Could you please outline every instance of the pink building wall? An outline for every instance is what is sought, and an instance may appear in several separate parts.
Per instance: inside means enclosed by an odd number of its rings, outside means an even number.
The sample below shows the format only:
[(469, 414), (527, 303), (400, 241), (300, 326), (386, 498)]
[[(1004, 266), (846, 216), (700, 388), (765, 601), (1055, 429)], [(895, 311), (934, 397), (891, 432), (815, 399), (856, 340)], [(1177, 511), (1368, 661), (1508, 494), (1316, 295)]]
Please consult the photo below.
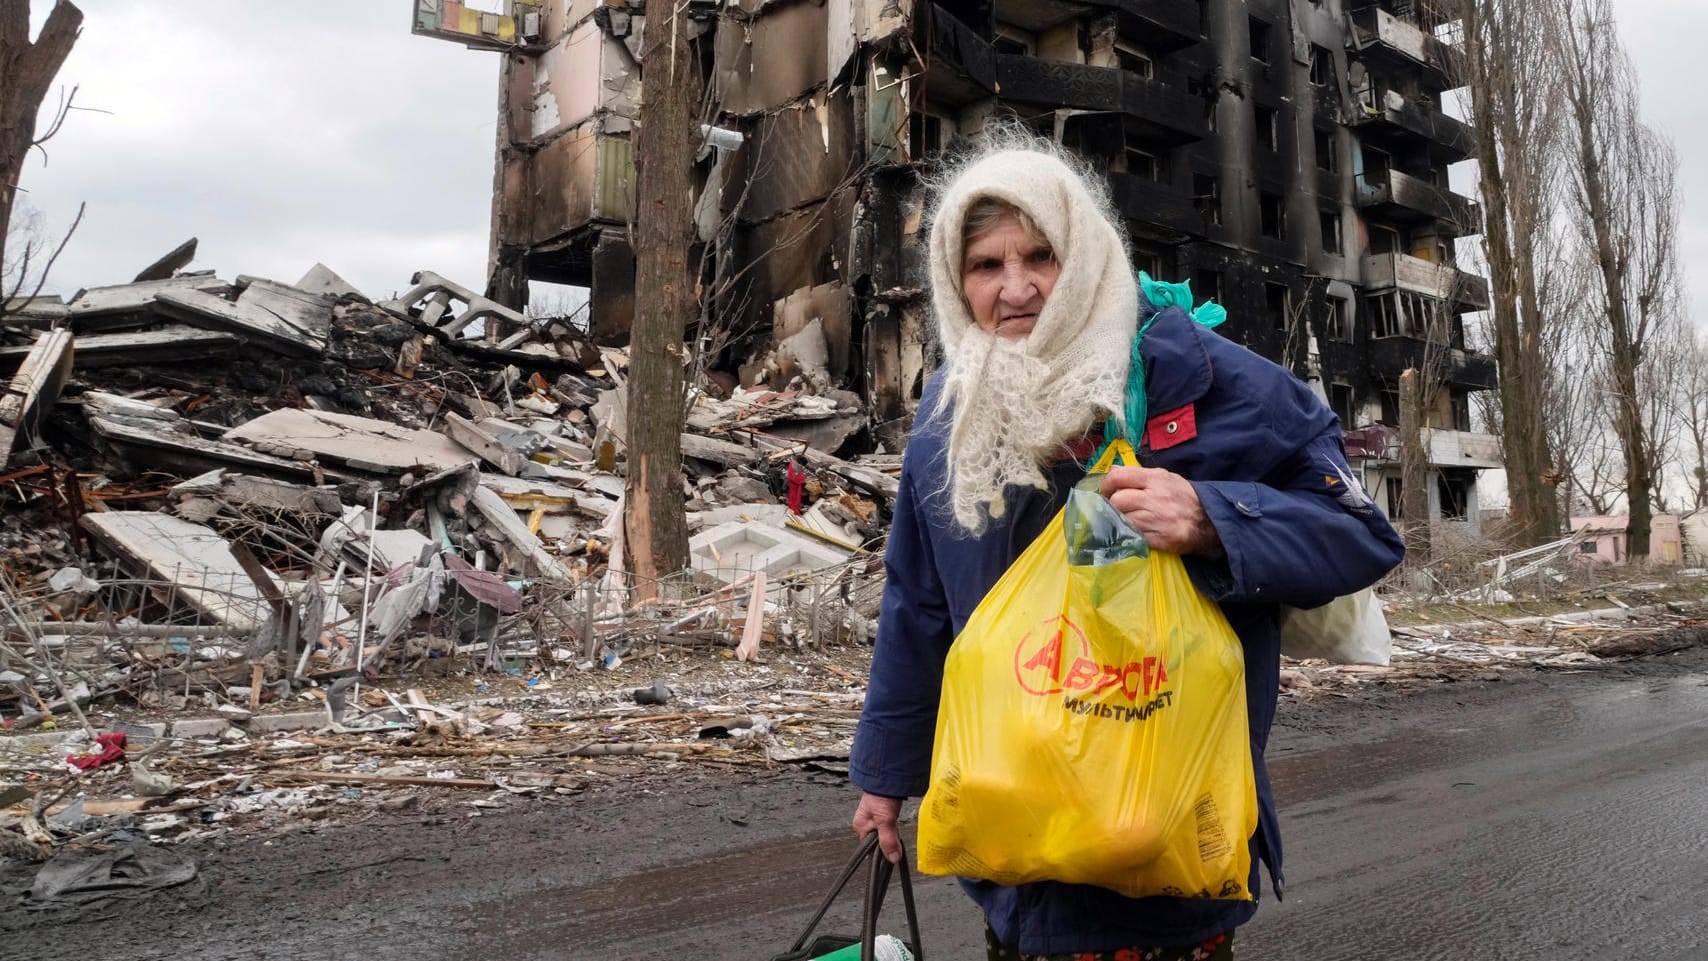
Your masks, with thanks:
[[(1588, 528), (1590, 532), (1579, 545), (1578, 560), (1587, 563), (1624, 563), (1628, 557), (1626, 529), (1629, 520), (1626, 515), (1595, 517), (1573, 517), (1570, 522), (1573, 533)], [(1678, 517), (1670, 514), (1652, 516), (1650, 535), (1650, 558), (1654, 563), (1677, 564), (1682, 562), (1682, 539)]]

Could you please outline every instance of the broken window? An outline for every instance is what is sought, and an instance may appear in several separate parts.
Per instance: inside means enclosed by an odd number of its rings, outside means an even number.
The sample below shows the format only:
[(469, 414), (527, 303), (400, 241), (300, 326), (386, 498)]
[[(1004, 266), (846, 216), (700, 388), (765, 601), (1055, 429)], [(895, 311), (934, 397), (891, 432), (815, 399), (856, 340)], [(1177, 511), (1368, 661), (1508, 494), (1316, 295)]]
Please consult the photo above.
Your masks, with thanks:
[(1382, 389), (1381, 394), (1381, 422), (1388, 426), (1397, 427), (1399, 423), (1399, 394), (1397, 389)]
[(1468, 432), (1472, 429), (1469, 396), (1462, 392), (1454, 392), (1451, 397), (1454, 429), (1459, 431)]
[(1440, 503), (1440, 515), (1443, 520), (1464, 520), (1467, 516), (1467, 507), (1469, 500), (1470, 482), (1462, 476), (1449, 477), (1442, 474), (1438, 480), (1438, 492)]
[(1366, 303), (1370, 314), (1371, 326), (1371, 337), (1378, 338), (1395, 336), (1401, 333), (1400, 319), (1396, 303), (1391, 295), (1368, 297)]
[(1367, 298), (1366, 302), (1370, 311), (1372, 337), (1410, 336), (1445, 344), (1445, 306), (1443, 302), (1422, 294), (1406, 291), (1392, 291)]
[(1330, 172), (1335, 172), (1339, 171), (1337, 138), (1332, 130), (1316, 129), (1315, 134), (1315, 142), (1316, 164), (1319, 169)]
[(1165, 280), (1166, 276), (1163, 269), (1163, 258), (1159, 253), (1143, 250), (1135, 250), (1133, 258), (1133, 263), (1136, 268), (1147, 273), (1154, 279)]
[(1208, 223), (1220, 225), (1222, 220), (1218, 178), (1212, 175), (1195, 174), (1193, 178), (1193, 197), (1195, 206), (1203, 213)]
[(1594, 554), (1598, 553), (1598, 542), (1591, 540), (1587, 540), (1580, 543), (1578, 549), (1580, 554)]
[(1403, 488), (1401, 480), (1396, 477), (1388, 477), (1385, 484), (1387, 515), (1390, 520), (1399, 520), (1403, 518)]
[(1343, 429), (1350, 430), (1356, 428), (1354, 416), (1354, 394), (1352, 386), (1342, 383), (1332, 383), (1329, 388), (1329, 403), (1331, 408), (1340, 419)]
[(1369, 236), (1370, 254), (1375, 255), (1396, 253), (1404, 250), (1402, 238), (1398, 230), (1384, 225), (1374, 224), (1369, 224)]
[(1260, 231), (1263, 236), (1274, 239), (1284, 239), (1285, 231), (1285, 204), (1283, 198), (1279, 195), (1266, 192), (1259, 192)]
[(1266, 314), (1273, 328), (1278, 331), (1285, 331), (1290, 327), (1289, 308), (1289, 288), (1284, 284), (1265, 283)]
[(1339, 342), (1353, 342), (1353, 331), (1350, 316), (1351, 304), (1347, 298), (1333, 295), (1325, 295), (1322, 322), (1322, 330), (1326, 339)]
[(1154, 63), (1150, 56), (1130, 44), (1117, 42), (1115, 46), (1115, 54), (1118, 66), (1125, 71), (1137, 74), (1147, 79), (1152, 79), (1154, 75)]
[(1153, 181), (1161, 181), (1165, 179), (1161, 159), (1156, 155), (1134, 147), (1126, 147), (1125, 152), (1127, 170), (1129, 174)]
[(1249, 37), (1250, 57), (1264, 63), (1268, 63), (1270, 59), (1270, 24), (1255, 17), (1249, 17)]
[(1328, 253), (1339, 254), (1343, 253), (1341, 229), (1342, 225), (1339, 211), (1321, 211), (1320, 216), (1323, 249)]
[(1206, 302), (1211, 301), (1221, 302), (1222, 298), (1221, 281), (1221, 276), (1218, 271), (1200, 269), (1192, 271), (1190, 279), (1191, 288), (1199, 306)]
[(1279, 113), (1277, 109), (1260, 105), (1254, 108), (1257, 142), (1260, 147), (1274, 153), (1279, 151), (1280, 130)]
[(1032, 47), (1030, 43), (1003, 32), (999, 26), (998, 32), (993, 39), (992, 44), (998, 54), (1032, 56)]
[(956, 133), (956, 124), (953, 119), (934, 113), (928, 106), (920, 105), (911, 110), (908, 117), (909, 147), (910, 156), (914, 161), (924, 160), (945, 148)]
[(1332, 52), (1321, 46), (1313, 44), (1311, 48), (1310, 71), (1310, 79), (1312, 84), (1319, 86), (1330, 86), (1334, 80), (1334, 66)]

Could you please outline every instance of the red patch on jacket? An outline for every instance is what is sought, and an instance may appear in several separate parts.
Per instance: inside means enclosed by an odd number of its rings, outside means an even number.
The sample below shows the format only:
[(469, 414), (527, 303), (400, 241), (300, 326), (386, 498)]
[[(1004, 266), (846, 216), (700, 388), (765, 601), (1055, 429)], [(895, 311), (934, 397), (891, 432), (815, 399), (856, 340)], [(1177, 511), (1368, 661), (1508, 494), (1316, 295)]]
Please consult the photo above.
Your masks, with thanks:
[(1146, 444), (1152, 450), (1164, 450), (1197, 437), (1194, 405), (1189, 404), (1180, 408), (1149, 418), (1146, 429)]

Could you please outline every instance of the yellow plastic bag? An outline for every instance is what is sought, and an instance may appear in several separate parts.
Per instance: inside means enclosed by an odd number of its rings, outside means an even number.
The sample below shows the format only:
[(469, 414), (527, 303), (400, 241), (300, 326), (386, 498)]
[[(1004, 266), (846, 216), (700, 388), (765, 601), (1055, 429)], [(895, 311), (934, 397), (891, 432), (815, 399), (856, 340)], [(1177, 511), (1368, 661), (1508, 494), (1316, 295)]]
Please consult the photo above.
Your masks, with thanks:
[[(1092, 485), (1076, 496), (988, 593), (955, 641), (946, 662), (929, 786), (920, 815), (918, 858), (921, 872), (987, 879), (1008, 885), (1047, 880), (1103, 886), (1133, 897), (1155, 895), (1250, 900), (1248, 839), (1256, 829), (1257, 810), (1245, 699), (1242, 645), (1218, 607), (1195, 589), (1177, 555), (1136, 549), (1086, 545), (1083, 521), (1093, 498), (1117, 518)], [(1135, 463), (1130, 446), (1118, 441), (1092, 471), (1100, 475), (1118, 453)], [(1076, 511), (1068, 534), (1064, 537), (1064, 514)]]

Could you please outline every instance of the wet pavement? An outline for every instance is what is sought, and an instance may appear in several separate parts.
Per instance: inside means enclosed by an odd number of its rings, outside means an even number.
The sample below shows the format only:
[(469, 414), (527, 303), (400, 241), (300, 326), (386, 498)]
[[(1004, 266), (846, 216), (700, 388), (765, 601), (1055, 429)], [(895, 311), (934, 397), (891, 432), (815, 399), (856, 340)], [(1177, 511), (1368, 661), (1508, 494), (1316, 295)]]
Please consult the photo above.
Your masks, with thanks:
[[(1699, 961), (1708, 955), (1702, 905), (1708, 898), (1708, 650), (1576, 673), (1507, 674), (1505, 679), (1284, 701), (1270, 755), (1287, 851), (1287, 901), (1268, 901), (1238, 939), (1239, 957), (1259, 959), (1505, 959)], [(711, 775), (625, 793), (621, 787), (488, 813), (437, 795), (420, 813), (202, 847), (205, 883), (93, 916), (31, 916), (0, 902), (0, 959), (463, 959), (764, 959), (784, 949), (853, 845), (846, 828), (853, 793), (829, 775)], [(951, 881), (929, 877), (918, 884), (929, 958), (981, 958), (980, 919)], [(827, 926), (850, 930), (856, 906), (850, 902)]]

